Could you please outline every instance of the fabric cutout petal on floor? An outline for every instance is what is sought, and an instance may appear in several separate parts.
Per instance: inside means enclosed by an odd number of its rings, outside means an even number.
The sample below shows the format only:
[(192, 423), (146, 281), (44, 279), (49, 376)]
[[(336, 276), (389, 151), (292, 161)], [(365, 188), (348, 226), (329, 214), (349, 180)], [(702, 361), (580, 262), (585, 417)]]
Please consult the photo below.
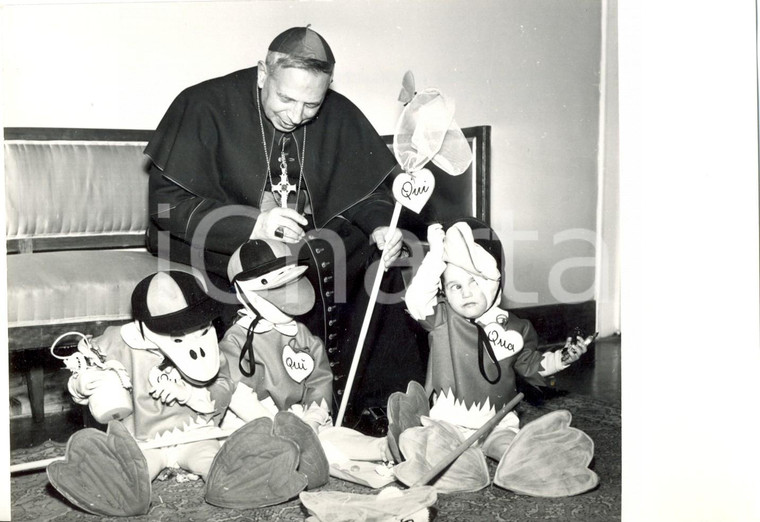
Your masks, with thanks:
[[(453, 451), (465, 440), (455, 427), (445, 422), (431, 420), (423, 416), (423, 426), (407, 429), (400, 436), (400, 448), (406, 460), (394, 468), (398, 480), (408, 486), (412, 485), (435, 466), (435, 464)], [(490, 482), (486, 457), (480, 448), (470, 447), (460, 456), (430, 484), (440, 493), (467, 492), (477, 491), (487, 486)]]
[(500, 461), (494, 476), (494, 484), (520, 494), (542, 497), (560, 497), (576, 495), (597, 487), (599, 480), (597, 474), (588, 468), (594, 454), (594, 443), (588, 435), (579, 429), (570, 427), (571, 415), (568, 410), (558, 410), (542, 416), (524, 426), (520, 431)]
[(390, 395), (387, 405), (387, 414), (389, 423), (387, 439), (389, 448), (396, 462), (400, 462), (404, 459), (398, 446), (400, 434), (408, 428), (421, 425), (420, 417), (429, 415), (428, 397), (423, 387), (415, 381), (409, 381), (406, 393), (400, 392), (395, 392)]
[(210, 504), (221, 507), (241, 509), (251, 509), (278, 504), (293, 498), (307, 487), (307, 476), (297, 471), (299, 460), (299, 446), (293, 441), (273, 434), (273, 423), (271, 419), (263, 417), (252, 421), (235, 431), (223, 445), (212, 464), (207, 481), (205, 499)]
[(81, 430), (72, 435), (67, 444), (65, 459), (50, 463), (47, 468), (47, 474), (51, 483), (61, 494), (78, 507), (90, 513), (108, 516), (121, 516), (144, 515), (149, 511), (151, 499), (151, 485), (147, 463), (140, 449), (132, 436), (121, 422), (113, 421), (108, 424), (107, 434), (92, 427)]
[(311, 428), (311, 427), (291, 412), (281, 411), (276, 414), (273, 428), (274, 434), (291, 440), (298, 445), (300, 452), (298, 471), (306, 475), (308, 482), (307, 489), (312, 489), (322, 486), (328, 482), (329, 476), (329, 465), (324, 451), (316, 433)]

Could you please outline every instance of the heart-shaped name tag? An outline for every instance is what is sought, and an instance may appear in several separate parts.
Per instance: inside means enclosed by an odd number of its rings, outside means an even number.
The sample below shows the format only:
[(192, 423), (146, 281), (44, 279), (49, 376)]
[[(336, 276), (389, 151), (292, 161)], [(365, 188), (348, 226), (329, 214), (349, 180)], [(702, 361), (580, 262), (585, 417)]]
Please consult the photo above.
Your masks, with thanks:
[(429, 199), (433, 192), (435, 185), (435, 178), (431, 171), (427, 169), (421, 169), (420, 171), (410, 174), (405, 172), (398, 175), (395, 179), (393, 185), (393, 193), (395, 200), (405, 207), (417, 213), (419, 213)]
[(524, 345), (524, 341), (522, 335), (518, 332), (514, 330), (507, 330), (497, 323), (489, 323), (484, 328), (495, 354), (497, 361), (505, 359), (512, 356), (521, 351)]
[(300, 383), (310, 375), (314, 369), (314, 361), (310, 354), (303, 352), (295, 352), (290, 345), (283, 346), (282, 358), (283, 364), (288, 374), (295, 382)]

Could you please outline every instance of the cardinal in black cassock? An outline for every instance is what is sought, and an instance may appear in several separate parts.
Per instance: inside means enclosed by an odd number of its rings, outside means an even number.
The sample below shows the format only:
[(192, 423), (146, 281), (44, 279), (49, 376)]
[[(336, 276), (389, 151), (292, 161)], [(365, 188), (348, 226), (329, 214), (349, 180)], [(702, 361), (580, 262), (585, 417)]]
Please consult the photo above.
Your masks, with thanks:
[[(282, 173), (294, 188), (288, 203), (308, 219), (307, 234), (299, 254), (311, 258), (308, 274), (319, 295), (315, 309), (299, 319), (315, 334), (322, 336), (331, 358), (335, 382), (335, 405), (339, 404), (368, 302), (366, 269), (380, 254), (369, 238), (375, 228), (390, 225), (394, 204), (389, 187), (395, 174), (401, 171), (386, 144), (359, 109), (343, 95), (329, 89), (315, 118), (289, 132), (278, 131), (261, 110), (261, 92), (258, 67), (245, 69), (189, 87), (177, 96), (158, 126), (144, 153), (150, 158), (148, 247), (154, 253), (188, 265), (203, 258), (208, 281), (227, 290), (226, 269), (230, 254), (250, 237), (259, 211), (279, 204), (277, 187)], [(424, 334), (397, 303), (376, 305), (344, 424), (374, 406), (384, 406), (391, 392), (405, 390), (409, 380), (424, 380), (427, 348)], [(404, 289), (398, 268), (392, 268), (385, 274), (381, 290), (394, 294)], [(399, 225), (423, 238), (424, 224), (414, 222), (414, 216), (405, 216)]]

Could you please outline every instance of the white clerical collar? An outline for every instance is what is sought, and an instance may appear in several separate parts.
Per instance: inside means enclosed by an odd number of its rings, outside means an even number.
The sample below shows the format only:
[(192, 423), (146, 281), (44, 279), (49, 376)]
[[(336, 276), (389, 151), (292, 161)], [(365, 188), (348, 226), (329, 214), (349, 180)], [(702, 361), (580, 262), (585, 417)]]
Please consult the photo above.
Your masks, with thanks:
[[(293, 337), (297, 334), (298, 328), (295, 320), (289, 321), (291, 322), (279, 324), (273, 323), (262, 317), (258, 322), (254, 328), (254, 333), (263, 333), (274, 329), (287, 336)], [(236, 322), (241, 326), (247, 330), (254, 318), (247, 310), (242, 309), (238, 311), (239, 317)]]

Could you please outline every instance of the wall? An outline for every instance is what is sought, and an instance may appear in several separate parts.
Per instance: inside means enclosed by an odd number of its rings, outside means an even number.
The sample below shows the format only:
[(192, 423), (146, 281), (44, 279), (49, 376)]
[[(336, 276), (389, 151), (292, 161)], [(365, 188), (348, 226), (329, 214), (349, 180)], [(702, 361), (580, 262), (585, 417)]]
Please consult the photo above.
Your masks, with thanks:
[(486, 0), (293, 2), (281, 1), (91, 3), (5, 6), (2, 10), (3, 126), (154, 128), (173, 97), (189, 84), (255, 64), (272, 38), (285, 27), (310, 23), (330, 42), (338, 62), (334, 88), (355, 100), (382, 134), (391, 133), (402, 105), (396, 101), (404, 71), (412, 69), (419, 88), (438, 87), (457, 102), (457, 122), (462, 126), (492, 124), (491, 221), (504, 242), (513, 276), (505, 281), (505, 292), (514, 307), (594, 299), (597, 178), (601, 1), (512, 0), (500, 2)]
[(597, 208), (597, 245), (602, 245), (597, 251), (596, 295), (597, 309), (597, 329), (603, 337), (621, 331), (620, 258), (620, 218), (619, 207), (620, 195), (619, 186), (620, 168), (619, 148), (618, 45), (617, 18), (618, 20), (617, 0), (603, 0), (603, 18), (608, 21), (603, 27), (602, 87), (604, 95), (601, 104), (600, 124), (599, 187), (600, 195)]

